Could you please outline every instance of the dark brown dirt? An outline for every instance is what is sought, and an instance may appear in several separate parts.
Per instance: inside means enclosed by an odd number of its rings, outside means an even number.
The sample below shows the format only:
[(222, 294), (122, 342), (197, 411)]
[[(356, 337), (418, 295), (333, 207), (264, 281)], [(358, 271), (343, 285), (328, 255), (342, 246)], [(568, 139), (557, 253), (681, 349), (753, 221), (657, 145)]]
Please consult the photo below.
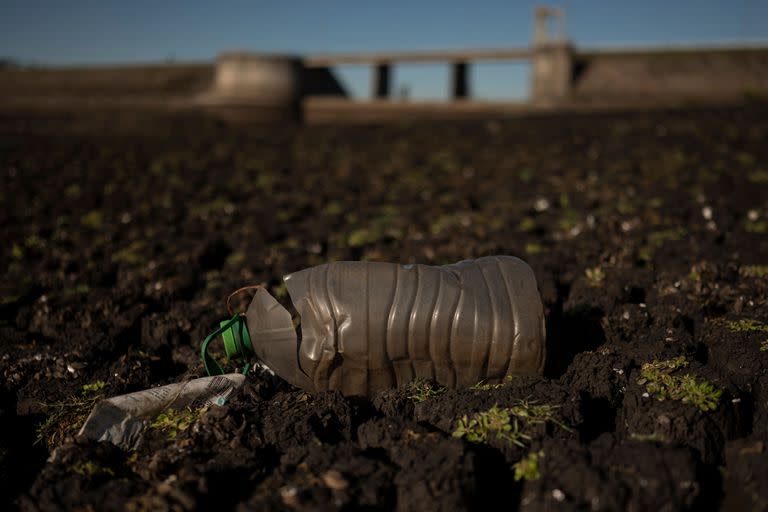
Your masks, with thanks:
[[(357, 509), (456, 510), (500, 506), (523, 510), (578, 509), (603, 510), (768, 509), (768, 144), (768, 108), (757, 105), (744, 108), (374, 126), (232, 126), (201, 117), (148, 117), (120, 114), (48, 117), (0, 116), (0, 219), (5, 247), (0, 256), (0, 493), (5, 507), (13, 503), (25, 510)], [(60, 403), (82, 396), (84, 385), (102, 382), (107, 396), (203, 375), (196, 348), (226, 313), (222, 301), (230, 291), (248, 283), (278, 284), (280, 275), (326, 261), (365, 259), (439, 264), (489, 254), (513, 254), (528, 260), (537, 274), (548, 317), (548, 364), (544, 378), (517, 378), (498, 388), (449, 391), (417, 403), (408, 389), (385, 391), (369, 401), (328, 393), (311, 396), (258, 371), (226, 406), (211, 409), (174, 438), (151, 428), (136, 453), (72, 437), (73, 429), (35, 444), (37, 429)], [(559, 423), (520, 421), (526, 436), (520, 446), (495, 435), (478, 444), (452, 436), (460, 419), (494, 407), (513, 408), (522, 403), (554, 406)], [(680, 371), (723, 391), (712, 411), (678, 400), (657, 401), (639, 382), (642, 364), (685, 356), (690, 365)], [(518, 461), (540, 453), (537, 475), (515, 479)]]

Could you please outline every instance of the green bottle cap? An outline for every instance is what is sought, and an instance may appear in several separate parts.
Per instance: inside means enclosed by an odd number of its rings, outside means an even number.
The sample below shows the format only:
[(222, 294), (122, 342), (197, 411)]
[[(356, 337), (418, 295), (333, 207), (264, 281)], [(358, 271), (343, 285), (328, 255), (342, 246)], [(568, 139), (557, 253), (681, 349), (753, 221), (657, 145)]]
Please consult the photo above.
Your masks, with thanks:
[(219, 328), (207, 336), (203, 342), (201, 348), (201, 355), (207, 375), (220, 375), (224, 373), (224, 369), (218, 364), (208, 352), (208, 347), (210, 343), (220, 335), (224, 343), (225, 353), (228, 360), (234, 357), (240, 357), (247, 363), (244, 368), (243, 373), (246, 375), (252, 364), (248, 361), (255, 353), (251, 341), (244, 315), (236, 314), (233, 318), (220, 322)]
[(226, 355), (228, 359), (235, 357), (250, 357), (253, 353), (251, 342), (246, 323), (244, 321), (235, 323), (233, 326), (229, 320), (220, 321), (220, 327), (225, 327), (225, 324), (230, 324), (228, 328), (222, 332), (222, 336)]

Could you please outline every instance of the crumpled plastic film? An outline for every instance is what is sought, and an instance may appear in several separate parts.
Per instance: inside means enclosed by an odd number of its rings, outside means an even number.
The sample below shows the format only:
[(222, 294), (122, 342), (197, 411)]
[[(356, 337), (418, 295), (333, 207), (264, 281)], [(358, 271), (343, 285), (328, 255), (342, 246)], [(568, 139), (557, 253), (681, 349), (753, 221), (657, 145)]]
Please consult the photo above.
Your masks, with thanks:
[(219, 406), (224, 404), (233, 392), (242, 386), (246, 377), (238, 372), (211, 377), (206, 377), (144, 390), (101, 400), (96, 404), (78, 434), (96, 441), (108, 441), (125, 449), (136, 449), (147, 426), (158, 414), (169, 409), (179, 410), (188, 407), (194, 409), (214, 405)]

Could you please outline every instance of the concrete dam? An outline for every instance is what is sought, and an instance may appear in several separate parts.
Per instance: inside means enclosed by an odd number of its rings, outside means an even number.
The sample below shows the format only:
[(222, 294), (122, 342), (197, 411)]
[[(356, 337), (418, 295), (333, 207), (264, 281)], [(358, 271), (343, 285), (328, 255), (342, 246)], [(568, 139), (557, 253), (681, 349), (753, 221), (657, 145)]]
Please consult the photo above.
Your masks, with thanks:
[[(432, 116), (462, 116), (568, 110), (617, 109), (722, 104), (768, 97), (768, 46), (736, 46), (581, 49), (564, 36), (562, 11), (541, 6), (535, 11), (534, 37), (530, 47), (522, 48), (336, 54), (324, 55), (280, 55), (241, 51), (221, 53), (213, 63), (53, 68), (6, 66), (0, 69), (0, 110), (119, 108), (211, 111), (252, 119), (327, 120), (368, 120)], [(472, 97), (471, 65), (484, 62), (528, 62), (530, 67), (530, 95), (527, 101), (480, 101)], [(447, 101), (404, 101), (393, 97), (392, 84), (393, 66), (414, 63), (444, 63), (450, 68)], [(344, 65), (367, 66), (371, 69), (371, 88), (369, 100), (352, 99), (334, 72), (334, 68)], [(551, 20), (562, 21), (553, 35), (548, 29)]]

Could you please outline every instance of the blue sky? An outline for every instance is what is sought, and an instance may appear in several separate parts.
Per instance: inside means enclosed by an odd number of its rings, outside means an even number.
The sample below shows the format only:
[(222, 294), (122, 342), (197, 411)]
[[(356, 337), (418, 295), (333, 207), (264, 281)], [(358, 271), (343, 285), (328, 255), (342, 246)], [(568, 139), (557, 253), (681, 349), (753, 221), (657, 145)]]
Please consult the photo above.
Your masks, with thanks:
[[(310, 0), (206, 2), (199, 0), (178, 1), (2, 0), (0, 7), (0, 56), (25, 62), (58, 65), (166, 61), (211, 61), (221, 50), (236, 49), (304, 54), (335, 52), (516, 47), (530, 44), (534, 2), (506, 0), (472, 1), (427, 0), (379, 2), (365, 1)], [(567, 9), (567, 34), (580, 47), (751, 42), (768, 42), (768, 2), (764, 0), (676, 0), (614, 1), (568, 0), (550, 3)], [(521, 98), (527, 94), (527, 67), (523, 64), (486, 64), (472, 68), (472, 92), (482, 98)], [(441, 65), (407, 65), (394, 68), (394, 92), (407, 86), (411, 98), (444, 98), (448, 87), (448, 68)], [(362, 67), (346, 67), (338, 71), (347, 86), (358, 96), (365, 96), (369, 89), (369, 69)]]

